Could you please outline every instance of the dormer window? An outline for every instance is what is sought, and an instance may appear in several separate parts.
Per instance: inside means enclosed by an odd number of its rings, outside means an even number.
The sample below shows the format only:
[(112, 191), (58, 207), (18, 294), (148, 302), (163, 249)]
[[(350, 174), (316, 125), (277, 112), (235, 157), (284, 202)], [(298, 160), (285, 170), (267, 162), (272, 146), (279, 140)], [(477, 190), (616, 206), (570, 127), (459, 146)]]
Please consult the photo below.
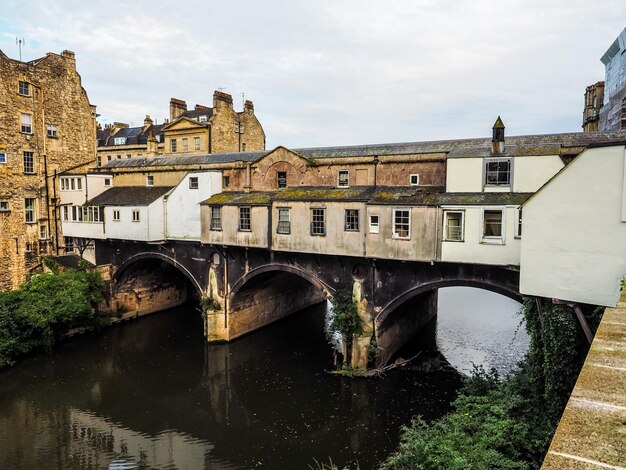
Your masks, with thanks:
[(126, 137), (114, 137), (114, 145), (124, 145), (126, 142)]
[(201, 115), (198, 117), (198, 121), (201, 122), (207, 122), (208, 119), (206, 115)]
[(511, 161), (510, 157), (505, 159), (489, 159), (485, 161), (485, 186), (510, 186), (511, 182)]

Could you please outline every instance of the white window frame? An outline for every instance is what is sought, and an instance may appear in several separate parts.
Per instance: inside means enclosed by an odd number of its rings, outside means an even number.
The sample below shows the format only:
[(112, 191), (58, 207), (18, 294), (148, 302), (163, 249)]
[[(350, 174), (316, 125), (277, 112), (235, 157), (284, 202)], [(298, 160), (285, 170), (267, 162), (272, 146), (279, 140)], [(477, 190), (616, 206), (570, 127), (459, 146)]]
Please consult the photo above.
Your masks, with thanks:
[[(30, 151), (24, 151), (23, 154), (23, 173), (26, 174), (35, 174), (35, 161), (34, 152)], [(29, 159), (27, 162), (27, 158)]]
[(136, 209), (133, 209), (132, 212), (132, 222), (140, 222), (140, 210)]
[(46, 127), (47, 137), (52, 138), (56, 138), (58, 137), (58, 133), (57, 126), (53, 124), (47, 124)]
[(7, 163), (7, 159), (6, 154), (5, 152), (0, 152), (0, 164), (5, 164)]
[(521, 239), (522, 235), (523, 215), (521, 206), (520, 206), (515, 209), (515, 234), (514, 238), (519, 239)]
[(115, 221), (120, 221), (120, 210), (118, 209), (114, 209), (112, 212), (112, 220)]
[(24, 134), (32, 134), (32, 129), (33, 115), (28, 113), (20, 113), (20, 132)]
[(9, 199), (2, 198), (1, 200), (0, 198), (0, 212), (10, 212), (10, 203)]
[[(36, 198), (24, 198), (25, 216), (25, 222), (28, 224), (32, 224), (37, 223), (36, 210), (37, 212), (37, 203)], [(29, 206), (28, 201), (32, 201), (32, 206)]]
[(182, 138), (182, 151), (184, 152), (188, 152), (189, 150), (189, 139), (185, 137), (186, 138)]
[[(506, 188), (512, 186), (513, 178), (513, 159), (510, 157), (503, 158), (486, 158), (484, 161), (483, 169), (484, 187), (499, 187)], [(493, 182), (489, 182), (488, 171), (488, 165), (491, 163), (498, 163), (500, 162), (508, 162), (509, 167), (508, 170), (508, 182), (504, 183)], [(495, 175), (499, 175), (499, 171)], [(498, 179), (498, 176), (495, 177)]]
[(49, 237), (48, 229), (47, 225), (43, 224), (39, 226), (39, 238), (42, 240), (47, 240)]
[[(360, 232), (360, 210), (351, 208), (352, 209), (344, 209), (344, 231), (349, 232)], [(349, 228), (352, 224), (356, 224), (356, 228)], [(351, 216), (354, 220), (348, 220)]]
[(199, 115), (197, 119), (198, 121), (199, 122), (207, 122), (208, 120), (208, 119), (207, 115), (200, 115), (200, 117)]
[(194, 137), (194, 151), (200, 151), (201, 147), (201, 142), (200, 137)]
[[(311, 236), (326, 236), (326, 209), (322, 207), (312, 207), (310, 212), (311, 216), (310, 231)], [(321, 211), (321, 221), (316, 219), (316, 211)], [(317, 215), (319, 216), (319, 212)]]
[(291, 208), (287, 207), (277, 207), (277, 225), (276, 232), (279, 234), (284, 234), (288, 235), (291, 234)]
[[(506, 207), (493, 207), (482, 207), (481, 215), (482, 213), (480, 231), (481, 229), (481, 242), (488, 244), (505, 244), (506, 220)], [(500, 236), (489, 235), (485, 235), (485, 228), (486, 230), (485, 221), (486, 217), (485, 216), (487, 212), (501, 212), (500, 231)]]
[(148, 187), (154, 186), (154, 176), (152, 175), (147, 175), (146, 178), (146, 186), (150, 186)]
[[(443, 219), (444, 223), (443, 230), (443, 241), (450, 242), (465, 242), (464, 233), (465, 228), (464, 225), (465, 211), (460, 209), (444, 209), (443, 214)], [(449, 222), (450, 216), (451, 214), (460, 215), (460, 223), (459, 227), (460, 231), (459, 238), (450, 237)]]
[(114, 137), (114, 145), (125, 145), (126, 143), (126, 137)]
[[(411, 208), (407, 207), (399, 207), (397, 208), (393, 208), (392, 217), (392, 238), (400, 240), (410, 240), (411, 236)], [(407, 220), (408, 227), (407, 236), (402, 236), (397, 228), (396, 215), (400, 212), (408, 212), (408, 222)]]
[[(380, 232), (380, 216), (377, 214), (370, 214), (369, 217), (369, 233), (372, 234), (379, 234)], [(376, 218), (375, 222), (374, 218)]]
[[(343, 169), (337, 171), (337, 187), (345, 188), (350, 186), (349, 178), (349, 170)], [(342, 176), (345, 175), (345, 183), (342, 184)]]
[(239, 206), (239, 215), (238, 219), (239, 221), (238, 226), (238, 230), (242, 232), (248, 232), (252, 231), (251, 220), (251, 212), (252, 206)]
[(210, 225), (209, 227), (211, 231), (222, 231), (222, 206), (210, 206)]
[(409, 179), (409, 184), (412, 186), (419, 186), (419, 174), (410, 174)]

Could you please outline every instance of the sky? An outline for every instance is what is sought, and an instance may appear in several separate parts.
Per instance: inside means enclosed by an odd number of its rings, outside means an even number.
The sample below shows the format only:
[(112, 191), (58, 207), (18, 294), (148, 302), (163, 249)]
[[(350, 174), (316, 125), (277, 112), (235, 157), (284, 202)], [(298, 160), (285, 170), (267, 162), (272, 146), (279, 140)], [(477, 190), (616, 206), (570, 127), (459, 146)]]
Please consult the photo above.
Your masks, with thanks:
[(160, 124), (169, 114), (170, 97), (183, 98), (191, 109), (196, 103), (211, 106), (214, 89), (232, 94), (237, 112), (243, 108), (243, 98), (252, 100), (267, 138), (267, 148), (373, 144), (491, 136), (493, 121), (501, 115), (509, 136), (581, 131), (585, 87), (605, 78), (600, 58), (626, 25), (626, 5), (623, 0), (504, 0), (498, 3), (491, 0), (326, 0), (152, 1), (100, 2), (65, 0), (26, 2), (3, 0), (0, 15), (0, 49), (11, 58), (20, 58), (16, 38), (25, 38), (21, 59), (26, 61), (66, 49), (74, 51), (82, 83), (103, 124), (119, 121), (140, 127), (147, 113)]

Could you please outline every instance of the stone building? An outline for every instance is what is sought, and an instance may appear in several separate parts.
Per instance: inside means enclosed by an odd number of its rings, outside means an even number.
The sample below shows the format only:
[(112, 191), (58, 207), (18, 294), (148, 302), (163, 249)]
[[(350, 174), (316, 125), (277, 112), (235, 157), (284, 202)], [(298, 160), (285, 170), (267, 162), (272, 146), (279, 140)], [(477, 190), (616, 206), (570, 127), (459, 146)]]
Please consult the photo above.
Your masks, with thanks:
[(252, 101), (246, 100), (243, 111), (239, 112), (234, 111), (232, 95), (216, 90), (213, 96), (213, 107), (196, 104), (194, 108), (188, 110), (186, 101), (174, 98), (170, 99), (170, 116), (160, 125), (154, 124), (150, 116), (146, 116), (143, 127), (130, 127), (126, 124), (116, 123), (106, 126), (98, 131), (98, 167), (116, 159), (137, 158), (149, 158), (162, 155), (177, 156), (231, 152), (259, 151), (265, 149), (265, 134), (261, 125), (255, 115)]
[(62, 234), (58, 203), (60, 188), (58, 175), (62, 172), (93, 164), (96, 152), (95, 139), (95, 107), (90, 104), (76, 69), (75, 53), (66, 50), (60, 54), (48, 53), (44, 57), (27, 62), (11, 59), (0, 51), (0, 290), (14, 289), (27, 279), (28, 274), (39, 268), (42, 255), (56, 253), (62, 240)]
[(585, 105), (583, 113), (583, 125), (582, 123), (583, 132), (594, 132), (599, 130), (600, 118), (600, 111), (603, 106), (604, 100), (604, 81), (600, 81), (587, 87), (585, 94)]

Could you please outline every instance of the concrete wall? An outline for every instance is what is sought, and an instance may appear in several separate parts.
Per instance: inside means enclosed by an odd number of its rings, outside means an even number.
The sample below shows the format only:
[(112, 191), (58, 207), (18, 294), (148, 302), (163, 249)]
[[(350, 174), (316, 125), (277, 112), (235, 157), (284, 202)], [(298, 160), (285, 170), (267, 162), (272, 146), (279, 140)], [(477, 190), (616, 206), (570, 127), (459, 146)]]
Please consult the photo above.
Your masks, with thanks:
[(625, 151), (624, 146), (612, 146), (586, 150), (574, 160), (553, 180), (524, 204), (524, 229), (521, 247), (521, 268), (520, 291), (526, 295), (560, 298), (564, 300), (610, 306), (614, 306), (618, 300), (620, 279), (626, 277), (626, 213), (625, 204), (626, 178)]
[[(441, 260), (447, 262), (458, 262), (465, 263), (497, 265), (503, 266), (520, 264), (520, 239), (516, 238), (517, 212), (515, 206), (457, 206), (453, 207), (445, 207), (444, 210), (464, 212), (464, 224), (463, 241), (451, 241), (441, 240)], [(483, 218), (484, 210), (494, 210), (503, 209), (503, 237), (499, 239), (483, 239)], [(442, 215), (440, 223), (442, 234), (445, 229), (445, 220)], [(527, 226), (526, 216), (524, 212), (524, 228)]]
[[(168, 239), (189, 240), (200, 240), (201, 236), (200, 202), (204, 201), (216, 193), (221, 192), (221, 172), (199, 172), (195, 173), (190, 173), (184, 177), (178, 185), (169, 195), (166, 200), (166, 230)], [(198, 179), (198, 189), (191, 189), (189, 183), (189, 177), (194, 177)]]
[[(370, 258), (397, 259), (401, 260), (426, 261), (436, 259), (437, 244), (436, 239), (436, 231), (438, 212), (437, 207), (410, 207), (410, 239), (394, 239), (392, 235), (393, 229), (393, 208), (406, 208), (402, 206), (370, 205), (366, 209), (367, 217), (364, 223), (364, 228), (367, 232), (365, 247), (366, 256)], [(369, 215), (379, 215), (380, 230), (378, 234), (369, 233)]]
[[(324, 203), (302, 202), (275, 202), (272, 208), (272, 232), (273, 240), (272, 245), (273, 249), (283, 251), (296, 251), (314, 253), (334, 254), (352, 256), (364, 256), (365, 246), (366, 220), (365, 221), (366, 207), (364, 203), (352, 202), (328, 202)], [(325, 208), (326, 233), (324, 236), (312, 235), (310, 227), (312, 217), (311, 212), (313, 208)], [(277, 234), (278, 216), (278, 207), (283, 208), (290, 208), (291, 216), (291, 234)], [(359, 231), (345, 231), (345, 209), (355, 209), (359, 211)]]

